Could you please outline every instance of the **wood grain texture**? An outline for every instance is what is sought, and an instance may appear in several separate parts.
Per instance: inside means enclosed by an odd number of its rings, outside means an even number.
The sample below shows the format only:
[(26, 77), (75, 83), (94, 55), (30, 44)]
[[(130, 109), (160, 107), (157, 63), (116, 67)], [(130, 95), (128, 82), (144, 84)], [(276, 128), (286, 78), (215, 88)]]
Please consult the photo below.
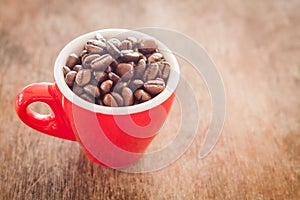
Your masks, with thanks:
[[(30, 0), (26, 1), (8, 0), (0, 0), (0, 111), (0, 199), (300, 199), (300, 16), (300, 2), (296, 0), (284, 1), (230, 1), (130, 1), (82, 1), (76, 0), (62, 1)], [(72, 39), (89, 31), (112, 27), (133, 29), (148, 26), (162, 27), (177, 30), (193, 38), (205, 48), (218, 67), (224, 80), (227, 94), (227, 115), (222, 135), (213, 152), (203, 160), (199, 160), (197, 156), (209, 123), (211, 110), (209, 96), (203, 80), (193, 76), (184, 60), (180, 61), (183, 73), (193, 87), (201, 109), (201, 117), (197, 137), (191, 146), (180, 159), (166, 168), (155, 172), (143, 174), (130, 174), (98, 166), (90, 162), (81, 151), (78, 144), (43, 135), (21, 123), (14, 111), (14, 99), (18, 90), (31, 82), (53, 81), (53, 66), (60, 49)], [(150, 146), (149, 151), (158, 149), (176, 136), (176, 127), (169, 124), (180, 121), (180, 106), (176, 104), (161, 135)], [(38, 111), (46, 111), (41, 106), (36, 106)]]

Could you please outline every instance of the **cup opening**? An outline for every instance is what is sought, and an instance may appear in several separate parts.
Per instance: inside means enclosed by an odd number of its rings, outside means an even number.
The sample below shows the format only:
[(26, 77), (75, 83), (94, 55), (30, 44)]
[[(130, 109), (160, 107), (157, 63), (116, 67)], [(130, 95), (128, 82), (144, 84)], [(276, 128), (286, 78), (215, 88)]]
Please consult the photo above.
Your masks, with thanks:
[[(54, 70), (54, 78), (57, 85), (60, 91), (61, 91), (65, 98), (79, 106), (93, 112), (97, 112), (105, 114), (129, 114), (141, 112), (152, 108), (161, 104), (169, 98), (175, 90), (178, 84), (180, 72), (178, 63), (174, 55), (163, 43), (156, 39), (144, 33), (130, 30), (122, 29), (104, 29), (102, 30), (96, 31), (85, 34), (76, 38), (70, 42), (62, 49), (57, 58), (55, 63)], [(156, 41), (158, 48), (165, 58), (170, 64), (171, 70), (165, 89), (159, 94), (150, 100), (139, 104), (125, 107), (113, 107), (103, 106), (88, 102), (84, 100), (80, 97), (75, 94), (67, 85), (64, 80), (63, 72), (62, 67), (65, 65), (67, 57), (72, 53), (79, 54), (82, 50), (86, 42), (90, 39), (94, 38), (97, 33), (101, 34), (107, 38), (116, 37), (120, 39), (124, 39), (129, 36), (133, 36), (137, 38), (150, 38)]]

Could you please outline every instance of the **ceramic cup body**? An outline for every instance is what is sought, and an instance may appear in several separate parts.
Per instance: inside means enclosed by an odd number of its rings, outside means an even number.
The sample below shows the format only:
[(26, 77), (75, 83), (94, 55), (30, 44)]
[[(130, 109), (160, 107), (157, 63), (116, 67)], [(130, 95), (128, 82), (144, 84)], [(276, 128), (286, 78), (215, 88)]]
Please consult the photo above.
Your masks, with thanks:
[[(158, 46), (171, 66), (171, 70), (168, 82), (164, 91), (154, 98), (144, 103), (126, 107), (109, 107), (101, 106), (87, 102), (76, 95), (70, 90), (64, 81), (62, 67), (65, 65), (68, 55), (72, 53), (80, 53), (88, 39), (94, 38), (95, 34), (99, 33), (108, 38), (116, 36), (121, 39), (125, 38), (129, 36), (134, 36), (138, 38), (149, 37), (143, 33), (121, 29), (107, 29), (89, 33), (76, 38), (65, 46), (57, 57), (54, 68), (54, 83), (36, 83), (29, 85), (21, 90), (16, 97), (15, 105), (17, 114), (24, 123), (37, 130), (44, 133), (61, 138), (79, 142), (87, 157), (94, 162), (101, 165), (113, 168), (125, 167), (135, 162), (141, 157), (148, 146), (164, 123), (173, 103), (175, 92), (179, 79), (179, 67), (175, 56), (161, 42), (156, 40)], [(43, 102), (49, 105), (53, 112), (52, 114), (44, 115), (32, 111), (28, 106), (34, 102)]]

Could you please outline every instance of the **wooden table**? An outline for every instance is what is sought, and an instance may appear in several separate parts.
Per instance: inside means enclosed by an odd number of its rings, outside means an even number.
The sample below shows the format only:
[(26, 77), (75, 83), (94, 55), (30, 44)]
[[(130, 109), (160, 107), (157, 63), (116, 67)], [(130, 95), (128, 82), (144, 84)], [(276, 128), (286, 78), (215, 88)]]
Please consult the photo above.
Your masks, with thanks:
[[(0, 199), (300, 199), (300, 16), (300, 2), (296, 0), (284, 1), (225, 1), (109, 1), (44, 1), (32, 0), (24, 1), (0, 0), (0, 75), (0, 149)], [(193, 87), (200, 106), (200, 120), (198, 133), (192, 145), (176, 162), (165, 168), (151, 173), (131, 174), (95, 165), (85, 157), (77, 143), (62, 140), (41, 134), (23, 124), (14, 112), (14, 101), (16, 92), (29, 83), (45, 81), (53, 82), (53, 67), (55, 59), (62, 47), (75, 37), (93, 30), (116, 27), (133, 29), (148, 26), (163, 27), (176, 30), (192, 38), (203, 46), (216, 64), (224, 80), (227, 97), (227, 115), (221, 138), (211, 154), (203, 160), (198, 159), (199, 150), (210, 122), (211, 110), (209, 95), (202, 79), (190, 73), (184, 60), (180, 61), (183, 73)], [(180, 108), (177, 103), (172, 111), (162, 134), (153, 142), (148, 151), (159, 149), (165, 143), (172, 140), (177, 127), (169, 125), (180, 120)], [(46, 112), (46, 108), (36, 104), (33, 108), (40, 112)]]

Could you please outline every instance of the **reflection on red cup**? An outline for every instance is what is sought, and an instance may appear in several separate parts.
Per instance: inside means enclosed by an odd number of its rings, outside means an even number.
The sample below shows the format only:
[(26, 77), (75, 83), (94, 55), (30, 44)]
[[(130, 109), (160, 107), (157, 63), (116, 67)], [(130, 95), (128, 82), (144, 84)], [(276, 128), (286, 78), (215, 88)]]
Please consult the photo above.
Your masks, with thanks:
[[(179, 81), (179, 67), (176, 58), (161, 42), (156, 40), (158, 47), (164, 51), (163, 53), (166, 59), (170, 64), (172, 68), (166, 88), (163, 92), (154, 98), (141, 104), (127, 107), (108, 107), (96, 105), (83, 100), (72, 92), (64, 82), (62, 69), (69, 54), (74, 52), (79, 54), (87, 40), (93, 38), (95, 34), (99, 33), (108, 38), (118, 35), (119, 38), (130, 36), (134, 36), (138, 38), (145, 37), (149, 37), (142, 33), (123, 29), (106, 29), (86, 34), (75, 39), (65, 46), (58, 56), (55, 63), (54, 70), (54, 83), (35, 83), (27, 86), (18, 93), (15, 103), (16, 112), (22, 121), (29, 126), (41, 132), (54, 136), (65, 139), (79, 142), (87, 157), (94, 162), (101, 165), (113, 168), (118, 168), (127, 166), (137, 161), (142, 155), (159, 130), (163, 125), (170, 110), (174, 99), (174, 93)], [(34, 102), (43, 102), (49, 105), (54, 113), (47, 115), (40, 114), (33, 111), (27, 106)]]

